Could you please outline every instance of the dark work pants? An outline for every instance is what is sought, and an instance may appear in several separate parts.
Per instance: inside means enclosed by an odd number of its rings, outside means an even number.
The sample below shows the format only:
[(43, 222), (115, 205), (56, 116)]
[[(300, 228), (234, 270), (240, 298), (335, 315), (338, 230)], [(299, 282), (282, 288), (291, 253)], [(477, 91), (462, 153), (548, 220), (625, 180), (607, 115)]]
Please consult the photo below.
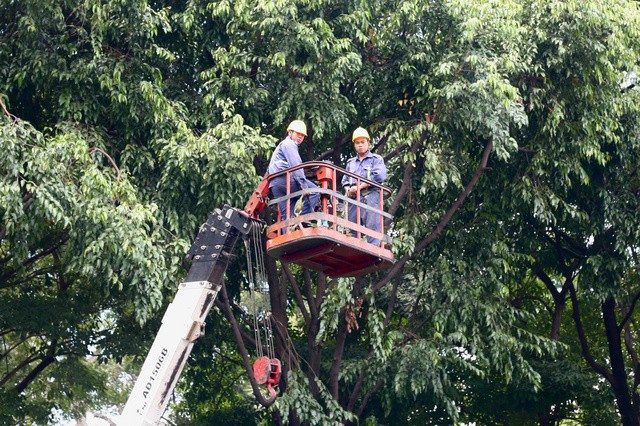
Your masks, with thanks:
[[(376, 232), (380, 232), (380, 215), (360, 207), (360, 224), (365, 227)], [(368, 206), (378, 209), (380, 209), (380, 196), (378, 191), (363, 191), (360, 195), (360, 201)], [(356, 217), (357, 219), (357, 206), (350, 203), (348, 205), (348, 220), (357, 224)], [(367, 241), (372, 244), (380, 246), (380, 240), (369, 236), (367, 236)]]
[[(274, 198), (279, 198), (286, 195), (286, 178), (282, 176), (273, 179), (270, 184), (270, 188), (273, 194)], [(303, 203), (301, 213), (301, 215), (307, 214), (313, 212), (318, 202), (320, 195), (319, 193), (313, 193), (308, 196), (303, 197)], [(289, 202), (291, 216), (294, 215), (295, 206), (300, 197), (299, 196), (279, 202), (278, 205), (282, 221), (288, 219), (287, 212), (287, 205)], [(290, 181), (290, 193), (298, 192), (302, 189), (297, 181)], [(304, 183), (305, 189), (310, 188), (317, 188), (316, 184), (306, 179)]]

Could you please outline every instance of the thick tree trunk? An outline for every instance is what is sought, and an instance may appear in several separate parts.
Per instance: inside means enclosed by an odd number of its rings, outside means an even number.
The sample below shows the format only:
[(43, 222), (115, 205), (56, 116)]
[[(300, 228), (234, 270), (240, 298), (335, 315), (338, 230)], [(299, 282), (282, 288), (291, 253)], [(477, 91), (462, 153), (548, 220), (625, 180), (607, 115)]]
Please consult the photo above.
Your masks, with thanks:
[(633, 407), (627, 381), (624, 358), (622, 350), (622, 342), (619, 329), (617, 325), (615, 311), (615, 300), (610, 296), (602, 305), (603, 318), (608, 344), (612, 375), (613, 380), (611, 384), (616, 398), (616, 401), (623, 425), (628, 426), (640, 426), (640, 422), (637, 411)]
[(344, 316), (345, 310), (343, 307), (340, 317), (340, 321), (338, 331), (336, 335), (336, 341), (329, 376), (329, 389), (333, 398), (338, 400), (339, 384), (339, 374), (346, 340), (348, 332), (347, 329), (347, 323)]
[(550, 340), (556, 341), (559, 339), (560, 331), (562, 320), (563, 315), (566, 304), (564, 297), (556, 299), (552, 321), (550, 336)]
[[(339, 375), (342, 364), (343, 355), (344, 355), (345, 344), (349, 331), (347, 316), (347, 307), (346, 305), (341, 309), (339, 321), (339, 327), (335, 339), (335, 346), (332, 358), (332, 365), (330, 369), (329, 380), (329, 389), (334, 399), (338, 400), (339, 392)], [(361, 278), (357, 278), (351, 291), (353, 298), (358, 299), (363, 282)]]
[[(283, 295), (286, 295), (286, 280), (280, 281), (277, 272), (277, 266), (275, 260), (271, 256), (266, 256), (266, 269), (269, 283), (279, 283), (270, 290), (270, 298), (272, 314), (272, 323), (274, 331), (274, 343), (276, 354), (279, 358), (281, 362), (281, 366), (280, 391), (284, 392), (288, 386), (287, 379), (287, 375), (293, 366), (287, 361), (291, 359), (285, 336), (288, 334), (288, 324), (286, 312), (286, 300), (283, 300)], [(278, 410), (272, 410), (272, 423), (277, 426), (281, 426), (285, 423)], [(290, 421), (291, 426), (297, 426), (299, 422)], [(262, 248), (266, 253), (266, 248)]]

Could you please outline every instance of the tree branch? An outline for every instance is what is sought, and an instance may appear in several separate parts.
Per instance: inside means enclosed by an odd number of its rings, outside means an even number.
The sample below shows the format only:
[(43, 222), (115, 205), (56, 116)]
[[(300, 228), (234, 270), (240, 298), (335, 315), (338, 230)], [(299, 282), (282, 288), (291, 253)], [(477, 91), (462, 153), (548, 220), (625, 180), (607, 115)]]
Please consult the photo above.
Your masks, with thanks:
[(569, 290), (573, 308), (573, 317), (576, 328), (581, 346), (583, 356), (591, 368), (603, 376), (608, 381), (612, 383), (613, 379), (612, 375), (606, 368), (606, 367), (598, 363), (593, 357), (590, 351), (586, 336), (584, 330), (580, 315), (580, 309), (574, 285), (570, 283)]
[[(35, 263), (42, 258), (47, 256), (55, 251), (68, 241), (68, 235), (66, 235), (55, 241), (53, 245), (38, 252), (31, 257), (23, 261), (22, 264), (23, 267), (27, 267)], [(0, 282), (7, 281), (11, 275), (16, 273), (16, 268), (8, 268), (4, 274), (0, 278)]]
[(307, 296), (307, 301), (312, 318), (312, 320), (316, 320), (318, 317), (319, 307), (314, 296), (312, 292), (311, 283), (310, 273), (308, 269), (304, 269), (303, 273), (304, 281), (304, 286), (305, 292)]
[(17, 117), (8, 112), (8, 111), (5, 105), (0, 98), (0, 107), (5, 115), (8, 117), (11, 122), (16, 123), (19, 121)]
[[(321, 306), (323, 298), (324, 299), (327, 281), (326, 280), (326, 274), (319, 272), (318, 275), (318, 279), (316, 285), (316, 295), (315, 297), (317, 310), (319, 313)], [(308, 272), (308, 270), (305, 271)]]
[(31, 371), (29, 373), (20, 383), (15, 386), (14, 390), (19, 394), (23, 392), (28, 386), (44, 369), (55, 361), (56, 350), (58, 343), (55, 338), (51, 343), (47, 349), (46, 355), (42, 358), (40, 363)]
[(14, 367), (11, 371), (7, 371), (2, 379), (0, 379), (0, 388), (6, 384), (10, 378), (14, 376), (20, 370), (36, 360), (41, 359), (41, 357), (35, 356), (35, 354), (26, 358)]
[(535, 272), (537, 277), (543, 282), (554, 299), (555, 300), (560, 296), (560, 292), (556, 288), (551, 279), (546, 273), (543, 268), (540, 262), (536, 259), (535, 268)]
[(343, 307), (339, 313), (340, 323), (335, 338), (335, 343), (329, 377), (329, 390), (334, 400), (338, 400), (339, 380), (339, 373), (344, 352), (345, 344), (348, 331), (347, 323), (345, 314), (346, 312), (346, 307)]
[[(397, 211), (407, 195), (408, 194), (412, 184), (412, 176), (414, 168), (410, 161), (405, 164), (405, 169), (403, 175), (402, 183), (396, 194), (396, 196), (393, 201), (389, 207), (387, 212), (394, 216)], [(390, 218), (385, 221), (385, 227), (389, 226)]]
[[(289, 361), (289, 365), (295, 365), (300, 370), (300, 365), (298, 361), (299, 355), (295, 351), (295, 347), (288, 333), (286, 334), (282, 334), (288, 331), (284, 325), (281, 327), (275, 327), (276, 332), (281, 340), (286, 343), (282, 346), (285, 348), (287, 355), (287, 360)], [(283, 368), (284, 371), (284, 365)]]
[[(239, 331), (244, 339), (248, 341), (253, 347), (256, 347), (256, 343), (253, 335), (247, 332), (244, 327), (239, 327)], [(216, 298), (214, 302), (215, 306), (219, 309), (226, 314), (226, 307), (222, 301)], [(238, 310), (239, 308), (234, 303), (230, 302), (229, 304), (232, 309)], [(248, 324), (243, 320), (245, 325), (252, 328), (252, 324)]]
[(492, 153), (493, 143), (491, 139), (484, 148), (480, 163), (469, 182), (465, 187), (462, 193), (458, 197), (454, 203), (449, 209), (438, 224), (434, 231), (426, 238), (419, 242), (416, 246), (416, 252), (421, 251), (438, 237), (439, 237), (444, 229), (455, 213), (462, 205), (475, 186), (486, 169), (489, 156)]
[(375, 386), (366, 393), (362, 400), (362, 402), (359, 407), (356, 414), (357, 414), (358, 418), (361, 418), (365, 408), (367, 407), (368, 401), (373, 394), (378, 391), (381, 385), (381, 381), (379, 379)]
[(492, 151), (493, 144), (491, 139), (485, 147), (478, 167), (469, 182), (453, 204), (445, 214), (431, 234), (415, 245), (414, 253), (405, 254), (392, 268), (382, 281), (374, 286), (373, 291), (377, 292), (389, 282), (392, 276), (402, 270), (405, 264), (412, 256), (421, 251), (438, 238), (454, 214), (461, 206), (477, 183), (481, 176), (485, 171), (489, 156)]
[(117, 173), (117, 175), (116, 179), (119, 180), (121, 176), (121, 172), (113, 158), (104, 151), (102, 149), (95, 147), (93, 147), (89, 149), (89, 154), (91, 154), (96, 151), (98, 151), (102, 153), (102, 154), (106, 156), (113, 166)]
[(389, 324), (395, 307), (395, 303), (397, 299), (397, 292), (400, 281), (401, 281), (400, 276), (396, 276), (391, 292), (389, 299), (389, 302), (384, 322), (385, 329)]
[[(26, 335), (24, 338), (16, 340), (15, 344), (6, 349), (4, 353), (0, 353), (0, 361), (7, 356), (15, 349), (22, 344), (33, 337), (35, 336), (28, 334), (30, 335)], [(7, 334), (7, 333), (2, 332), (0, 335), (2, 335)], [(8, 330), (11, 331), (13, 330)]]
[(366, 368), (362, 368), (354, 386), (350, 394), (348, 402), (345, 410), (352, 412), (354, 408), (364, 380)]
[(626, 313), (619, 326), (618, 325), (618, 330), (620, 333), (630, 319), (634, 311), (636, 303), (640, 297), (640, 292), (634, 296), (631, 305), (629, 309)]
[(629, 324), (626, 324), (625, 329), (624, 327), (625, 332), (624, 336), (625, 346), (632, 360), (633, 370), (634, 376), (632, 392), (633, 396), (637, 394), (637, 390), (640, 385), (640, 362), (638, 354), (633, 345), (633, 341)]
[(403, 143), (398, 146), (392, 151), (387, 154), (383, 157), (385, 163), (396, 156), (397, 155), (405, 150), (409, 147), (409, 145), (405, 143)]
[(231, 324), (235, 340), (241, 355), (246, 372), (255, 397), (258, 402), (265, 407), (270, 407), (275, 402), (275, 398), (270, 400), (266, 399), (262, 393), (258, 385), (253, 372), (253, 368), (246, 348), (237, 322), (230, 305), (225, 283), (223, 281), (221, 288), (222, 297), (223, 301), (222, 306)]
[(350, 142), (350, 138), (348, 135), (336, 140), (333, 147), (316, 156), (315, 161), (321, 161), (331, 156), (342, 148)]
[(296, 301), (301, 312), (304, 320), (307, 327), (311, 320), (309, 313), (306, 308), (302, 294), (299, 287), (292, 274), (287, 264), (283, 262), (282, 267), (287, 279), (291, 285)]
[(539, 302), (552, 317), (553, 317), (554, 311), (546, 302), (543, 298), (536, 296), (522, 296), (515, 299), (516, 300), (531, 300)]
[[(347, 306), (344, 306), (339, 312), (340, 324), (335, 339), (335, 343), (329, 377), (329, 389), (334, 399), (338, 401), (339, 379), (339, 374), (343, 358), (346, 339), (349, 332), (349, 328), (347, 316)], [(363, 279), (359, 277), (355, 281), (353, 288), (351, 289), (351, 293), (355, 300), (362, 287)]]

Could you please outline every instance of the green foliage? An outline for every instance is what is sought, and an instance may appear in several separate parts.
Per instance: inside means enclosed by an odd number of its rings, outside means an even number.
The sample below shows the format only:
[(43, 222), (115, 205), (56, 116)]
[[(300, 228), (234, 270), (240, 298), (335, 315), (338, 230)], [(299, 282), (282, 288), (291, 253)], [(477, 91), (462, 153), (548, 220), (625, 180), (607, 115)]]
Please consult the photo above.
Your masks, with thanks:
[(355, 303), (352, 293), (353, 279), (343, 278), (337, 278), (330, 290), (325, 295), (323, 299), (320, 314), (320, 321), (319, 330), (316, 337), (317, 342), (323, 341), (336, 332), (338, 326), (340, 310), (346, 305)]
[[(101, 151), (91, 150), (83, 134), (71, 127), (61, 127), (50, 137), (18, 123), (7, 123), (3, 128), (2, 147), (12, 154), (9, 161), (3, 160), (3, 169), (7, 170), (2, 183), (3, 192), (11, 202), (2, 211), (2, 223), (6, 230), (7, 244), (3, 247), (8, 260), (5, 265), (8, 289), (40, 257), (45, 264), (42, 268), (48, 268), (46, 253), (39, 256), (33, 252), (34, 245), (42, 244), (42, 249), (52, 251), (64, 243), (64, 248), (54, 260), (71, 280), (89, 284), (98, 276), (107, 278), (91, 285), (105, 296), (123, 291), (126, 286), (134, 297), (138, 316), (144, 322), (150, 311), (157, 309), (162, 300), (161, 288), (172, 280), (171, 272), (178, 271), (177, 258), (186, 245), (168, 241), (156, 219), (157, 206), (153, 203), (145, 204), (138, 201), (135, 189), (127, 175), (95, 163)], [(159, 246), (167, 243), (175, 252)]]
[(315, 379), (319, 389), (319, 398), (314, 398), (308, 391), (309, 386), (307, 377), (299, 371), (295, 370), (291, 370), (287, 376), (287, 381), (289, 385), (287, 393), (278, 399), (276, 403), (279, 411), (283, 414), (283, 418), (286, 419), (289, 412), (295, 412), (302, 423), (313, 425), (341, 425), (348, 421), (353, 422), (357, 421), (357, 416), (353, 413), (344, 410), (340, 405), (330, 394), (319, 379)]
[[(639, 289), (636, 273), (640, 227), (638, 199), (640, 152), (640, 91), (620, 92), (620, 79), (640, 66), (640, 15), (637, 2), (480, 0), (450, 2), (286, 0), (268, 2), (219, 0), (129, 1), (20, 0), (3, 3), (0, 25), (0, 115), (0, 361), (0, 417), (10, 423), (47, 423), (54, 407), (70, 417), (92, 407), (121, 403), (126, 388), (112, 388), (118, 361), (134, 371), (154, 335), (164, 308), (184, 273), (182, 259), (196, 231), (212, 209), (223, 204), (242, 207), (266, 169), (266, 160), (292, 118), (305, 119), (310, 135), (300, 149), (304, 160), (323, 156), (341, 165), (351, 153), (347, 135), (359, 125), (369, 128), (377, 152), (386, 156), (395, 217), (391, 227), (396, 258), (408, 260), (393, 277), (375, 273), (355, 285), (351, 279), (324, 281), (292, 267), (304, 300), (300, 303), (283, 283), (270, 283), (289, 316), (286, 343), (302, 369), (290, 369), (276, 404), (282, 419), (316, 424), (353, 422), (358, 411), (365, 424), (529, 423), (555, 412), (557, 421), (581, 415), (608, 425), (617, 419), (611, 391), (585, 363), (568, 302), (555, 337), (549, 333), (558, 296), (540, 277), (542, 271), (561, 289), (568, 273), (575, 285), (591, 353), (602, 365), (609, 365), (608, 344), (600, 316), (603, 300), (615, 298), (619, 322)], [(176, 419), (185, 423), (264, 421), (276, 411), (257, 411), (233, 380), (243, 375), (229, 334), (220, 332), (207, 347), (217, 347), (216, 358), (197, 350), (178, 390), (187, 398), (175, 406)], [(239, 261), (229, 267), (227, 286), (235, 303), (245, 289)], [(638, 342), (637, 307), (624, 331), (629, 342)], [(340, 342), (346, 305), (358, 324)], [(633, 353), (625, 353), (627, 380), (633, 384)], [(477, 172), (483, 172), (464, 199), (458, 198)], [(491, 143), (487, 167), (478, 171), (482, 152)], [(216, 311), (211, 320), (216, 330), (228, 327)], [(330, 386), (332, 367), (337, 366), (338, 390)], [(378, 281), (387, 277), (390, 283), (374, 293)], [(89, 355), (99, 356), (99, 365), (86, 361)]]
[(228, 358), (235, 351), (223, 340), (228, 337), (228, 330), (218, 323), (213, 325), (208, 324), (207, 335), (195, 346), (190, 358), (190, 368), (185, 371), (181, 382), (180, 393), (181, 397), (179, 402), (173, 407), (177, 424), (191, 425), (195, 424), (206, 425), (213, 424), (240, 425), (257, 424), (269, 413), (265, 410), (259, 410), (258, 405), (250, 392), (245, 370), (241, 367), (239, 357), (233, 358)]

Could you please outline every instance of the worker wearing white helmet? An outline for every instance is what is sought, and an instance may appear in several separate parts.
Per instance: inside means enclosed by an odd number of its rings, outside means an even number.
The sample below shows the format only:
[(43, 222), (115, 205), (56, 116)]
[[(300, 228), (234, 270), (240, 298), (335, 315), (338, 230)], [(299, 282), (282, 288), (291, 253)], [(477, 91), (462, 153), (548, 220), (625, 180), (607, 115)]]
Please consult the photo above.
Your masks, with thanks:
[[(296, 166), (302, 163), (299, 153), (299, 146), (307, 135), (307, 131), (305, 123), (300, 120), (293, 120), (287, 128), (287, 136), (276, 148), (271, 158), (268, 170), (268, 174), (273, 174)], [(299, 169), (290, 173), (290, 194), (306, 188), (317, 188), (317, 186), (306, 178), (302, 169)], [(281, 175), (270, 180), (269, 185), (274, 197), (278, 198), (286, 196), (286, 175)], [(303, 215), (312, 212), (318, 202), (320, 193), (312, 193), (304, 198), (301, 213)], [(287, 212), (287, 203), (289, 202), (289, 210), (292, 214), (299, 197), (295, 197), (290, 199), (279, 202), (278, 205), (282, 220), (288, 219)]]
[[(381, 156), (370, 151), (370, 136), (366, 129), (359, 127), (352, 133), (352, 139), (357, 155), (347, 161), (346, 170), (358, 176), (364, 177), (381, 185), (386, 178), (387, 171), (384, 160)], [(380, 204), (379, 188), (371, 187), (366, 182), (362, 182), (359, 187), (360, 191), (360, 202), (379, 210)], [(380, 233), (380, 215), (367, 210), (368, 209), (360, 208), (360, 223), (367, 228)], [(358, 188), (356, 178), (344, 174), (342, 180), (342, 184), (345, 189), (346, 195), (351, 198), (356, 198)], [(357, 224), (357, 212), (355, 206), (351, 206), (348, 210), (348, 220)], [(379, 245), (381, 240), (367, 236), (367, 241), (372, 244)]]

